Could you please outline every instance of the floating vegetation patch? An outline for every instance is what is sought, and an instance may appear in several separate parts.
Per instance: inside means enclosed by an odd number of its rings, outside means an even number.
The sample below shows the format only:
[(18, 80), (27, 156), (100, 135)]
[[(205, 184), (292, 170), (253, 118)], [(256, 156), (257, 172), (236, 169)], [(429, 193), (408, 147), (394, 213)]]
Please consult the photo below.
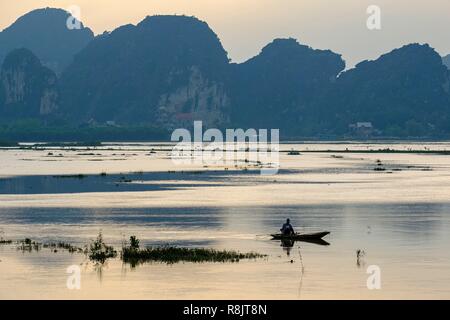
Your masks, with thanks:
[(133, 236), (130, 240), (130, 246), (123, 247), (121, 257), (122, 261), (130, 264), (133, 266), (147, 262), (160, 262), (170, 264), (181, 262), (192, 262), (196, 263), (209, 262), (238, 262), (243, 259), (254, 259), (267, 257), (264, 255), (253, 252), (247, 253), (242, 253), (235, 251), (220, 250), (201, 248), (185, 248), (169, 246), (154, 247), (150, 247), (142, 249), (139, 248), (139, 241)]
[(38, 251), (41, 249), (42, 245), (43, 244), (30, 240), (32, 239), (27, 238), (23, 239), (25, 240), (19, 241), (17, 249), (21, 251), (26, 252)]
[(86, 251), (82, 248), (75, 246), (72, 245), (68, 243), (62, 242), (58, 242), (56, 243), (46, 243), (42, 245), (44, 247), (42, 248), (47, 248), (53, 250), (51, 251), (56, 252), (59, 250), (66, 250), (71, 253), (73, 253), (77, 252), (82, 253)]
[(34, 241), (29, 238), (24, 239), (19, 241), (7, 240), (0, 238), (0, 245), (10, 245), (14, 244), (17, 245), (17, 249), (24, 252), (40, 251), (42, 248), (49, 249), (54, 252), (58, 252), (58, 250), (66, 250), (71, 253), (86, 253), (86, 250), (82, 248), (73, 245), (65, 242), (58, 242), (42, 243)]
[(47, 155), (49, 157), (56, 157), (60, 158), (65, 156), (64, 155), (60, 153), (58, 154), (56, 154), (52, 152), (48, 152)]
[(1, 238), (0, 239), (0, 245), (8, 245), (13, 243), (13, 242), (12, 240), (8, 240)]
[(376, 159), (375, 165), (376, 163), (376, 168), (375, 166), (374, 171), (386, 171), (386, 169), (383, 164), (382, 161), (378, 159), (377, 161)]
[(52, 177), (57, 178), (63, 179), (65, 178), (78, 179), (83, 179), (87, 176), (83, 174), (77, 174), (75, 175), (56, 175)]
[(360, 267), (364, 265), (365, 265), (365, 263), (363, 259), (366, 254), (364, 250), (358, 249), (356, 251), (357, 263), (356, 263), (358, 267)]
[(186, 173), (196, 175), (204, 174), (206, 172), (202, 171), (189, 171)]
[(422, 149), (424, 150), (418, 149), (410, 149), (406, 150), (386, 148), (382, 149), (370, 149), (368, 150), (350, 149), (347, 148), (342, 150), (336, 149), (323, 149), (309, 150), (305, 150), (302, 152), (315, 153), (357, 153), (355, 154), (362, 153), (370, 153), (374, 154), (379, 153), (385, 153), (408, 154), (422, 154), (443, 155), (450, 155), (450, 150), (436, 150)]
[(89, 246), (87, 253), (90, 260), (96, 262), (103, 264), (108, 258), (115, 258), (117, 255), (117, 251), (111, 246), (106, 245), (103, 239), (102, 233), (100, 232), (96, 239)]
[(130, 179), (127, 178), (123, 176), (121, 177), (119, 182), (125, 183), (129, 183), (134, 182), (132, 181), (134, 180)]
[[(131, 236), (129, 243), (123, 245), (120, 257), (123, 262), (131, 265), (132, 267), (149, 262), (157, 262), (171, 264), (182, 262), (204, 263), (205, 262), (225, 263), (227, 262), (236, 263), (244, 259), (255, 259), (268, 257), (267, 255), (261, 254), (255, 252), (243, 253), (236, 251), (222, 250), (218, 250), (206, 248), (187, 248), (171, 246), (165, 246), (140, 248), (140, 241), (135, 236)], [(83, 248), (64, 242), (58, 242), (42, 243), (34, 241), (28, 238), (18, 241), (6, 240), (0, 237), (0, 245), (17, 244), (17, 250), (24, 252), (30, 252), (39, 251), (42, 249), (48, 249), (55, 253), (61, 250), (65, 250), (71, 253), (85, 254), (91, 261), (98, 265), (104, 264), (108, 258), (116, 258), (118, 254), (114, 247), (108, 245), (104, 242), (102, 233), (100, 232), (96, 239), (89, 245)]]

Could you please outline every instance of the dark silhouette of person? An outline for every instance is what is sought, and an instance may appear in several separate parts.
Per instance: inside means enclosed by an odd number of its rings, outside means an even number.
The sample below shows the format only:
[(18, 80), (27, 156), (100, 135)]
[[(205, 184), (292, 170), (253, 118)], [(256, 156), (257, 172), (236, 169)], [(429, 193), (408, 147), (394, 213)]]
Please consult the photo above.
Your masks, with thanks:
[(280, 230), (281, 231), (283, 235), (293, 235), (295, 233), (293, 228), (291, 224), (290, 223), (290, 219), (288, 218)]

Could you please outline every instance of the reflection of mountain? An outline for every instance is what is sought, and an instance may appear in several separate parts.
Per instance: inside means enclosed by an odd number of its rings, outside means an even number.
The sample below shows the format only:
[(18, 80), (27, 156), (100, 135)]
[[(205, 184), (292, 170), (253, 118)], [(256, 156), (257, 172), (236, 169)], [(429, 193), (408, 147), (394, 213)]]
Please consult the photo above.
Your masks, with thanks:
[[(0, 194), (59, 194), (78, 193), (101, 192), (122, 192), (143, 191), (170, 190), (185, 187), (220, 186), (220, 172), (201, 175), (193, 173), (192, 174), (159, 172), (153, 172), (151, 173), (132, 173), (125, 175), (120, 174), (103, 176), (99, 175), (71, 175), (49, 176), (22, 176), (6, 178), (0, 178)], [(182, 177), (183, 183), (179, 183), (173, 184), (174, 181), (179, 181)], [(166, 183), (152, 183), (152, 181), (166, 181)], [(204, 185), (200, 181), (208, 181)]]
[[(57, 82), (51, 71), (39, 65), (37, 58), (26, 72), (11, 72), (10, 62), (2, 68), (8, 68), (0, 86), (0, 122), (37, 118), (45, 128), (36, 132), (48, 130), (48, 124), (59, 124), (65, 129), (83, 127), (97, 128), (112, 124), (114, 128), (149, 125), (158, 129), (169, 129), (191, 126), (194, 120), (203, 120), (206, 127), (280, 128), (282, 136), (342, 136), (346, 135), (383, 136), (429, 136), (440, 137), (450, 134), (450, 72), (442, 63), (449, 63), (450, 57), (441, 58), (429, 45), (410, 44), (388, 53), (376, 60), (362, 62), (353, 69), (345, 71), (345, 64), (340, 55), (327, 50), (315, 50), (292, 39), (277, 39), (263, 48), (260, 54), (241, 64), (230, 63), (227, 54), (217, 36), (206, 23), (192, 17), (180, 16), (149, 16), (137, 25), (126, 25), (94, 38), (90, 29), (69, 30), (65, 24), (69, 13), (55, 9), (40, 9), (27, 14), (0, 34), (0, 61), (16, 47), (25, 47), (45, 65), (53, 68), (60, 77)], [(21, 102), (20, 107), (15, 105), (16, 112), (8, 113), (12, 100)], [(13, 70), (26, 70), (19, 62)]]
[[(30, 208), (0, 208), (0, 223), (3, 225), (10, 225), (19, 222), (23, 224), (38, 224), (42, 225), (57, 224), (61, 224), (70, 229), (74, 225), (98, 225), (100, 229), (106, 225), (123, 225), (143, 227), (154, 227), (152, 231), (158, 235), (151, 239), (153, 244), (162, 244), (183, 242), (183, 245), (190, 244), (203, 244), (207, 245), (212, 243), (215, 239), (211, 235), (211, 231), (221, 227), (222, 223), (219, 211), (215, 208), (201, 208), (197, 207), (187, 208), (128, 208), (124, 209), (118, 208), (63, 208)], [(171, 233), (177, 235), (177, 228), (182, 228), (184, 234), (178, 234), (178, 239), (170, 238)], [(191, 238), (185, 234), (189, 229), (193, 229)], [(161, 228), (170, 229), (165, 233), (161, 233)], [(203, 231), (198, 231), (200, 226)], [(75, 236), (82, 236), (79, 233)], [(84, 239), (88, 241), (92, 239)]]

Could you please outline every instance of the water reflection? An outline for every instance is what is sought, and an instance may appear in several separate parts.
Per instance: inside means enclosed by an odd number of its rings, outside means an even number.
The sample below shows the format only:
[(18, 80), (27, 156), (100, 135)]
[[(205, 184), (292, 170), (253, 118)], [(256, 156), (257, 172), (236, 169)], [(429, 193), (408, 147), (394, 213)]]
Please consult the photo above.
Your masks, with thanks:
[(294, 248), (296, 241), (299, 244), (303, 242), (304, 243), (309, 243), (324, 246), (328, 246), (331, 244), (330, 243), (322, 239), (317, 239), (297, 240), (287, 239), (284, 239), (280, 240), (271, 240), (274, 241), (280, 241), (280, 245), (283, 249), (283, 250), (289, 258), (292, 248)]
[[(2, 178), (0, 178), (0, 194), (8, 195), (31, 194), (61, 194), (78, 193), (101, 192), (131, 192), (154, 191), (173, 190), (182, 188), (203, 187), (217, 187), (225, 184), (229, 186), (246, 184), (267, 183), (267, 181), (260, 180), (260, 170), (246, 170), (244, 173), (238, 170), (234, 171), (215, 170), (213, 171), (179, 171), (134, 173), (118, 174), (105, 174), (89, 175), (85, 174), (69, 175), (31, 175)], [(288, 175), (299, 171), (298, 170), (286, 169), (280, 169), (278, 175)]]

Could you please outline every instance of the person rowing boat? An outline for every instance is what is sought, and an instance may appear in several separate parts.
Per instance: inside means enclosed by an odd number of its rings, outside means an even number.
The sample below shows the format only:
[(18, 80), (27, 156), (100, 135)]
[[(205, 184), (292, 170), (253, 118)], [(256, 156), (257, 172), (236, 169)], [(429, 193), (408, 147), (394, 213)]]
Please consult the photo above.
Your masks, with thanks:
[(290, 236), (295, 234), (294, 230), (291, 224), (290, 225), (290, 220), (291, 219), (287, 218), (286, 223), (283, 224), (281, 229), (280, 230), (284, 236)]

